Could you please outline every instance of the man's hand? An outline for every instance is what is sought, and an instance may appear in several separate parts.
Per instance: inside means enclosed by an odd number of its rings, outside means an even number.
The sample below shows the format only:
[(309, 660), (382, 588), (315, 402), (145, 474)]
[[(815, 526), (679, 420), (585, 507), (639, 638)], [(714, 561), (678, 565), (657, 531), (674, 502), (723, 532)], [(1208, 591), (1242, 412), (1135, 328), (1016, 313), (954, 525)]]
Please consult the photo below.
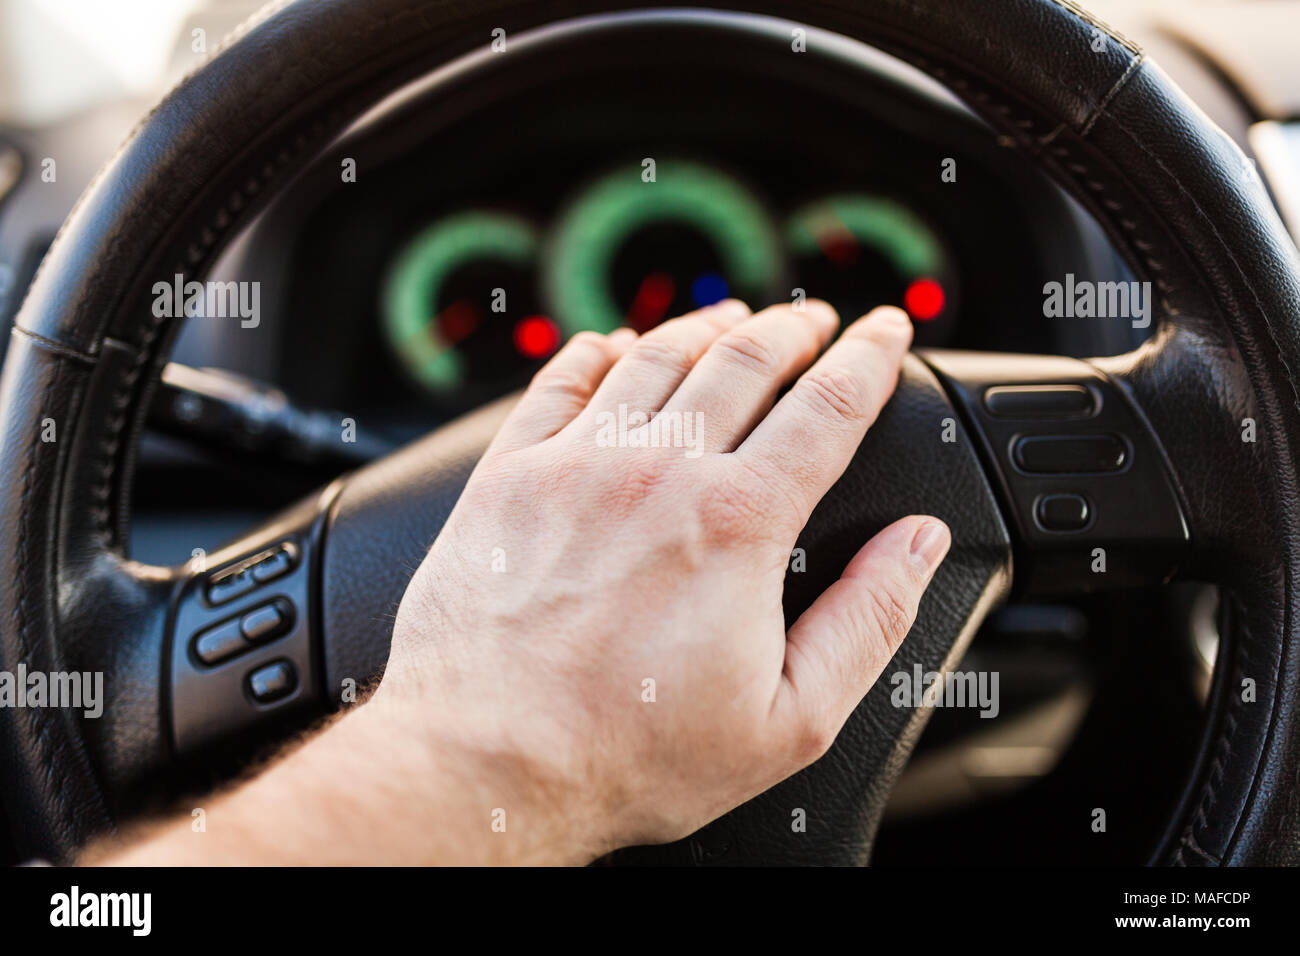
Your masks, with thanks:
[(779, 390), (814, 360), (838, 330), (838, 318), (826, 303), (774, 307), (752, 316), (742, 303), (731, 301), (667, 323), (646, 334), (578, 335), (538, 374), (491, 447), (406, 593), (398, 615), (388, 670), (375, 705), (401, 700), (425, 734), (481, 749), (486, 777), (498, 763), (507, 777), (499, 803), (481, 809), (484, 828), (495, 806), (506, 811), (506, 835), (538, 818), (589, 855), (621, 845), (678, 839), (820, 757), (904, 639), (926, 584), (948, 548), (948, 529), (935, 519), (904, 518), (865, 546), (839, 581), (786, 632), (782, 609), (782, 584), (796, 539), (816, 504), (843, 472), (894, 386), (911, 337), (911, 321), (898, 309), (881, 309), (854, 325), (772, 407)]
[[(882, 308), (850, 326), (828, 350), (839, 320), (826, 303), (772, 307), (752, 316), (742, 303), (730, 301), (666, 323), (639, 338), (631, 331), (577, 335), (539, 372), (473, 474), (457, 506), (409, 586), (397, 616), (387, 673), (372, 700), (209, 813), (209, 842), (223, 810), (249, 837), (250, 818), (288, 799), (300, 802), (279, 843), (295, 847), (283, 862), (585, 862), (616, 846), (678, 839), (817, 759), (873, 684), (911, 627), (918, 601), (949, 545), (948, 529), (936, 518), (904, 517), (865, 545), (842, 575), (786, 633), (782, 609), (783, 580), (797, 536), (819, 500), (843, 472), (894, 386), (911, 337), (910, 320), (898, 309)], [(274, 845), (253, 838), (255, 850), (230, 848), (229, 861), (261, 862)], [(313, 839), (328, 845), (313, 856)], [(310, 819), (321, 806), (327, 822)]]

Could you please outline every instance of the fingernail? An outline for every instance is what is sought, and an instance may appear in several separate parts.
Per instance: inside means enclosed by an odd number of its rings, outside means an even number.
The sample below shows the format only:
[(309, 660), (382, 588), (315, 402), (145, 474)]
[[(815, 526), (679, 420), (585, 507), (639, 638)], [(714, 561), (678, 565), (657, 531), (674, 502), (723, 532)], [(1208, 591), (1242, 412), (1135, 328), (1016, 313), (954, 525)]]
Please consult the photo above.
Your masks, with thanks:
[(873, 311), (869, 317), (874, 321), (878, 321), (902, 327), (911, 325), (911, 320), (907, 313), (901, 309), (891, 306), (882, 306)]
[(732, 298), (720, 301), (709, 307), (708, 310), (732, 317), (741, 318), (749, 317), (752, 313), (748, 305), (741, 300)]
[(618, 344), (638, 338), (638, 334), (633, 329), (625, 327), (620, 327), (607, 335), (608, 341)]
[(839, 324), (839, 317), (833, 306), (822, 300), (809, 299), (805, 303), (805, 313), (812, 320), (828, 328), (837, 328)]
[(918, 572), (928, 579), (937, 569), (949, 550), (951, 539), (950, 531), (942, 521), (930, 520), (925, 522), (913, 537), (910, 548), (910, 554)]

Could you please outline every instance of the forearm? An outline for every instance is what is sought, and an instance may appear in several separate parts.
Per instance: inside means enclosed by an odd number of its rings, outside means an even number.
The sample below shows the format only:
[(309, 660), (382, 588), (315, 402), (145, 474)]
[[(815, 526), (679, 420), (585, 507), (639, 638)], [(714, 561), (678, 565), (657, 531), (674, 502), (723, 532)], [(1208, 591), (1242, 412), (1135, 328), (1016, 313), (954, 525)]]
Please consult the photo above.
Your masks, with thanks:
[(154, 827), (129, 842), (106, 843), (90, 851), (83, 862), (117, 865), (355, 865), (381, 860), (396, 865), (556, 864), (589, 862), (599, 849), (572, 845), (563, 829), (564, 812), (525, 770), (467, 753), (421, 730), (429, 719), (390, 699), (358, 708), (294, 750), (257, 777), (219, 797), (205, 808), (204, 828), (196, 833), (189, 815)]

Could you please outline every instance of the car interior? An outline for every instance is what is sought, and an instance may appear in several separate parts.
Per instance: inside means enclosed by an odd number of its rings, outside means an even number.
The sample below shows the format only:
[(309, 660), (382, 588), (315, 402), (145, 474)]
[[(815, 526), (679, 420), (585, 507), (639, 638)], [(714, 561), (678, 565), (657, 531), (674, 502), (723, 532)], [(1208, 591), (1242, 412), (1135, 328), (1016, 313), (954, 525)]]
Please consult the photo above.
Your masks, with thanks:
[[(108, 703), (100, 720), (18, 709), (0, 712), (5, 754), (0, 849), (5, 863), (67, 859), (92, 836), (229, 779), (381, 676), (397, 601), (505, 409), (550, 355), (579, 330), (649, 329), (668, 318), (734, 295), (756, 307), (817, 296), (849, 318), (890, 303), (912, 316), (916, 340), (898, 394), (800, 543), (833, 566), (787, 582), (790, 617), (889, 516), (927, 505), (954, 527), (954, 549), (899, 661), (904, 670), (997, 673), (998, 705), (891, 712), (887, 685), (874, 689), (829, 756), (781, 786), (835, 794), (832, 838), (791, 842), (767, 794), (675, 845), (621, 849), (603, 864), (1131, 865), (1293, 861), (1300, 852), (1300, 810), (1284, 796), (1300, 763), (1296, 719), (1297, 406), (1289, 357), (1300, 348), (1300, 67), (1293, 56), (1300, 4), (1289, 0), (996, 0), (987, 4), (760, 2), (664, 8), (622, 2), (292, 3), (261, 12), (243, 0), (194, 0), (155, 14), (147, 78), (115, 85), (97, 76), (59, 4), (0, 0), (0, 320), (9, 328), (1, 399), (0, 670), (46, 663), (106, 672)], [(1050, 288), (1147, 289), (1147, 309), (1118, 316), (1044, 306)], [(256, 292), (220, 314), (157, 314), (155, 288), (175, 282), (178, 303), (190, 282)], [(71, 77), (84, 57), (88, 88), (42, 104), (36, 43)], [(962, 453), (928, 439), (949, 427)], [(60, 440), (32, 439), (51, 420)]]

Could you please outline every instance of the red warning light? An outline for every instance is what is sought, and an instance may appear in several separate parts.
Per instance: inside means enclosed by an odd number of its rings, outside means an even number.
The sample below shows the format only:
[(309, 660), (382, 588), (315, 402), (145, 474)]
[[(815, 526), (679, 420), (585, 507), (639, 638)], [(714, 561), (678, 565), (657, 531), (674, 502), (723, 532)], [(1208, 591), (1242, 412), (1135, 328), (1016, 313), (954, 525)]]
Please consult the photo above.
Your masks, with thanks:
[(543, 315), (531, 315), (522, 319), (516, 324), (513, 334), (513, 340), (518, 353), (533, 360), (543, 358), (554, 352), (560, 343), (560, 330), (552, 319)]
[(457, 300), (439, 313), (436, 320), (438, 328), (444, 340), (451, 345), (456, 345), (475, 331), (479, 323), (479, 317), (474, 305), (465, 300)]
[(640, 332), (647, 331), (664, 319), (674, 300), (676, 293), (676, 285), (673, 277), (665, 273), (654, 273), (645, 277), (639, 287), (628, 313), (628, 325)]
[(942, 286), (933, 279), (924, 278), (916, 280), (909, 285), (904, 294), (904, 304), (906, 309), (913, 318), (919, 321), (928, 321), (934, 319), (941, 313), (945, 305), (946, 299)]

